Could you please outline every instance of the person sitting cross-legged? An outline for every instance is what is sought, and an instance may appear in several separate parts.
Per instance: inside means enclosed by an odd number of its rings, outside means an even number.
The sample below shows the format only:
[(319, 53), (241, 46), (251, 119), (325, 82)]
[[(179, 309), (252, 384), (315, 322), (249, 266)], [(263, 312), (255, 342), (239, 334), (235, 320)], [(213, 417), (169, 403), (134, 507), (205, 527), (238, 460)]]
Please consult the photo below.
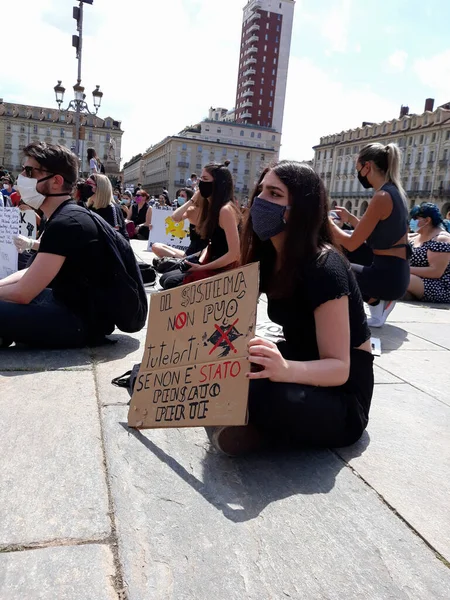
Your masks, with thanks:
[(36, 210), (41, 208), (47, 219), (36, 257), (31, 266), (0, 280), (0, 346), (6, 347), (15, 342), (41, 347), (79, 347), (98, 342), (113, 331), (115, 325), (109, 322), (103, 307), (92, 299), (105, 278), (105, 265), (109, 265), (105, 240), (101, 236), (89, 211), (72, 201), (71, 193), (78, 176), (78, 161), (76, 156), (65, 146), (34, 142), (24, 148), (25, 159), (23, 169), (18, 179), (18, 187), (23, 201)]

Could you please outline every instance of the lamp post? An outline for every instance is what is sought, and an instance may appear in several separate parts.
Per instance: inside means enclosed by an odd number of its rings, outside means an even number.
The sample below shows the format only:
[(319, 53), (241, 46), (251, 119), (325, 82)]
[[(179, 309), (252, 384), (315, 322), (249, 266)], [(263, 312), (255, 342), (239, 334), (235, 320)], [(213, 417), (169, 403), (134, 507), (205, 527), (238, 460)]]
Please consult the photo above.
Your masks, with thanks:
[[(85, 100), (86, 96), (84, 92), (85, 88), (81, 84), (82, 46), (83, 12), (83, 3), (93, 4), (93, 0), (80, 0), (79, 7), (73, 7), (73, 17), (77, 22), (77, 27), (78, 35), (72, 35), (72, 44), (76, 49), (76, 57), (78, 61), (78, 68), (77, 83), (73, 86), (74, 98), (69, 103), (66, 109), (62, 109), (67, 111), (72, 109), (75, 113), (75, 154), (80, 160), (80, 145), (81, 113), (85, 112), (92, 115), (96, 115), (101, 105), (103, 94), (100, 90), (100, 86), (98, 84), (92, 93), (93, 99), (94, 111), (90, 110), (88, 105)], [(60, 79), (54, 89), (57, 104), (60, 111), (64, 98), (65, 90)]]

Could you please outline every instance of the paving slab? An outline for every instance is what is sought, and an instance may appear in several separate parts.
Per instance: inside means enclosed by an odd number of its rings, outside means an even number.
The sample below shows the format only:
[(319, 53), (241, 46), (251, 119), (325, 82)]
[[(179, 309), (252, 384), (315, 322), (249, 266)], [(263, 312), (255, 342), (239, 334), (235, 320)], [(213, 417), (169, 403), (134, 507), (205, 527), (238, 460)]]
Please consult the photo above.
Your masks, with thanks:
[(391, 352), (398, 350), (402, 351), (409, 350), (427, 350), (431, 351), (443, 349), (439, 346), (410, 332), (407, 325), (394, 325), (387, 323), (381, 328), (372, 330), (372, 336), (380, 339), (382, 353)]
[(108, 497), (103, 462), (100, 427), (93, 375), (91, 371), (58, 371), (42, 373), (0, 373), (0, 429), (2, 433), (0, 440), (1, 472), (0, 499), (0, 547), (64, 539), (86, 540), (103, 538), (110, 534), (110, 521), (108, 515)]
[(447, 600), (450, 595), (450, 572), (428, 547), (390, 510), (382, 500), (333, 453), (326, 451), (266, 455), (237, 460), (227, 459), (211, 450), (202, 429), (136, 431), (125, 428), (126, 407), (108, 407), (103, 410), (107, 454), (115, 507), (120, 556), (130, 600), (173, 598), (177, 600), (227, 600), (231, 598), (253, 600), (288, 598), (311, 600), (387, 600)]
[(446, 304), (428, 304), (417, 302), (398, 302), (388, 319), (388, 323), (392, 324), (399, 323), (413, 322), (418, 323), (450, 323), (450, 305)]
[(441, 350), (437, 351), (406, 350), (401, 352), (382, 353), (380, 357), (376, 357), (375, 361), (377, 365), (394, 375), (416, 387), (420, 390), (437, 398), (442, 402), (450, 406), (450, 377), (449, 362), (450, 356), (448, 351)]
[(403, 383), (403, 381), (397, 377), (393, 375), (384, 369), (375, 364), (374, 365), (374, 378), (375, 384), (386, 384), (399, 383)]
[(0, 370), (25, 371), (38, 371), (57, 370), (61, 369), (68, 370), (91, 369), (91, 356), (89, 348), (73, 349), (58, 349), (38, 350), (22, 345), (18, 345), (5, 349), (0, 349)]
[(146, 327), (138, 333), (132, 334), (123, 334), (119, 332), (110, 336), (110, 340), (118, 342), (107, 346), (100, 347), (94, 350), (93, 355), (95, 363), (95, 370), (97, 385), (98, 398), (102, 405), (114, 404), (118, 403), (125, 404), (129, 401), (129, 396), (126, 390), (112, 385), (111, 380), (125, 373), (131, 369), (134, 364), (141, 362), (143, 355), (147, 330)]
[(450, 323), (407, 323), (402, 326), (416, 336), (429, 341), (436, 345), (442, 347), (439, 349), (445, 349), (450, 350)]
[(112, 555), (110, 549), (104, 545), (93, 544), (80, 546), (56, 547), (18, 552), (0, 553), (0, 598), (7, 600), (116, 600), (118, 597), (113, 587), (114, 567)]
[(450, 446), (449, 442), (450, 420), (450, 407), (419, 391), (407, 384), (375, 386), (368, 430), (356, 445), (336, 450), (393, 508), (440, 553), (450, 562), (450, 512), (448, 503), (450, 496)]

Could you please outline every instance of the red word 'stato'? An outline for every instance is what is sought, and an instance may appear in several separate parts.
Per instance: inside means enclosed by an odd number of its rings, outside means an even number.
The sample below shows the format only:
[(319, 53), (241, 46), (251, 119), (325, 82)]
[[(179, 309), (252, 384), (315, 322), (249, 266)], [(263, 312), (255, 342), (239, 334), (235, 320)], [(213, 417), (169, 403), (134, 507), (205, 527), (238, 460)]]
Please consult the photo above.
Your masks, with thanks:
[(213, 364), (203, 365), (200, 370), (201, 377), (200, 382), (201, 383), (208, 381), (213, 381), (217, 379), (221, 380), (230, 377), (235, 378), (240, 374), (241, 370), (241, 364), (237, 361), (225, 361), (218, 364)]

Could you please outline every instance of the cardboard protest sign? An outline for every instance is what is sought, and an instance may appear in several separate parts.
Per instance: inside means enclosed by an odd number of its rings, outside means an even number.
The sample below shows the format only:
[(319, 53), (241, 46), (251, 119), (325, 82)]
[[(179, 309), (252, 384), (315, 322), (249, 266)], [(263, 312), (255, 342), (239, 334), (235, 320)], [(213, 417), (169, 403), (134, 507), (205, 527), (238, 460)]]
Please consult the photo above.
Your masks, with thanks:
[(152, 214), (152, 219), (148, 245), (148, 250), (151, 251), (152, 244), (156, 242), (163, 243), (172, 247), (184, 250), (187, 249), (190, 243), (189, 230), (189, 221), (185, 220), (175, 224), (172, 218), (173, 210), (166, 210), (162, 208), (153, 207)]
[(130, 406), (127, 423), (135, 428), (190, 427), (221, 425), (242, 425), (246, 423), (249, 380), (245, 377), (251, 366), (246, 358), (248, 341), (255, 335), (256, 314), (259, 283), (259, 264), (252, 264), (200, 281), (167, 291), (151, 295), (146, 345)]
[(18, 253), (11, 236), (19, 234), (19, 214), (20, 212), (18, 208), (0, 208), (0, 279), (2, 279), (17, 271), (18, 267)]
[(37, 236), (37, 223), (36, 214), (34, 210), (20, 210), (20, 234), (31, 239), (36, 240)]

